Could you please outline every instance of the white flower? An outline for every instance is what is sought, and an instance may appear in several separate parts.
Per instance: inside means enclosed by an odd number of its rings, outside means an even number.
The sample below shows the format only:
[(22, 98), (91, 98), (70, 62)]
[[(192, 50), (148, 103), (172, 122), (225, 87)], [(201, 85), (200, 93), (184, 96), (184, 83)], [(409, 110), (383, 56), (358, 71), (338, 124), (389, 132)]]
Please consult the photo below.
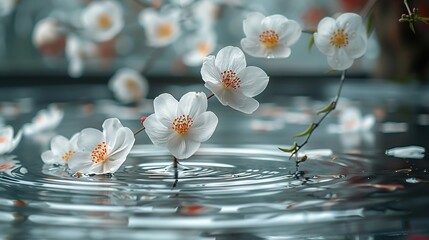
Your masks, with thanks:
[(319, 22), (316, 33), (314, 33), (314, 38), (315, 44), (320, 51), (327, 56), (329, 65), (336, 70), (344, 70), (350, 68), (355, 59), (361, 57), (366, 52), (367, 44), (367, 38), (365, 28), (363, 25), (362, 18), (358, 15), (354, 13), (344, 13), (336, 19), (329, 17), (325, 17)]
[(93, 39), (97, 41), (107, 41), (111, 39), (117, 35), (122, 29), (124, 25), (123, 15), (123, 11), (121, 6), (117, 1), (94, 1), (85, 8), (82, 13), (82, 23), (85, 30), (88, 35)]
[(62, 121), (64, 114), (64, 110), (60, 108), (56, 105), (55, 104), (51, 104), (47, 109), (40, 110), (32, 120), (32, 122), (24, 125), (24, 134), (29, 135), (41, 132), (55, 129), (60, 123)]
[(177, 39), (181, 31), (179, 23), (180, 14), (180, 10), (176, 9), (171, 9), (162, 12), (158, 12), (153, 9), (149, 8), (142, 11), (139, 16), (139, 21), (145, 30), (146, 36), (148, 40), (148, 45), (155, 47), (162, 47), (170, 44)]
[(126, 159), (135, 141), (133, 133), (129, 128), (123, 126), (117, 118), (111, 118), (105, 120), (103, 124), (103, 132), (93, 128), (86, 128), (80, 132), (77, 141), (77, 151), (70, 159), (68, 165), (72, 172), (79, 172), (83, 174), (103, 174), (116, 172)]
[(211, 29), (205, 29), (195, 34), (190, 36), (186, 39), (186, 43), (189, 49), (183, 57), (184, 63), (189, 66), (197, 66), (201, 65), (205, 57), (209, 54), (215, 49), (217, 40), (217, 36), (215, 32)]
[(371, 114), (364, 116), (363, 117), (361, 112), (358, 108), (354, 107), (349, 107), (340, 111), (339, 120), (339, 125), (328, 125), (328, 131), (332, 133), (339, 133), (356, 132), (363, 131), (361, 132), (367, 131), (371, 129), (375, 123), (375, 116)]
[(0, 127), (0, 155), (9, 153), (13, 151), (16, 148), (20, 141), (22, 136), (22, 131), (19, 131), (15, 137), (14, 136), (14, 131), (12, 127), (10, 126), (2, 126), (4, 127)]
[(110, 89), (113, 91), (115, 97), (121, 102), (126, 104), (128, 103), (137, 102), (140, 100), (145, 98), (147, 94), (149, 89), (147, 80), (140, 73), (133, 69), (128, 68), (124, 68), (117, 71), (114, 76), (110, 79), (108, 84)]
[(243, 28), (246, 38), (241, 39), (241, 45), (244, 51), (248, 54), (255, 57), (280, 58), (286, 58), (290, 56), (291, 52), (290, 46), (297, 42), (301, 34), (301, 27), (296, 21), (287, 19), (287, 18), (281, 15), (272, 15), (266, 17), (258, 12), (254, 12), (249, 14), (243, 22)]
[(65, 37), (64, 30), (61, 25), (60, 21), (54, 18), (46, 18), (41, 20), (36, 24), (34, 28), (32, 37), (33, 43), (43, 54), (50, 55), (57, 55), (63, 51), (65, 44)]
[(77, 144), (78, 134), (74, 134), (71, 138), (70, 140), (69, 140), (63, 136), (59, 135), (58, 135), (51, 139), (51, 144), (50, 142), (51, 149), (42, 153), (41, 157), (44, 163), (47, 164), (56, 164), (63, 165), (67, 164), (71, 157), (76, 153), (77, 149)]
[(201, 69), (201, 74), (207, 88), (212, 91), (223, 105), (228, 105), (234, 109), (248, 114), (254, 112), (259, 106), (259, 102), (252, 98), (261, 93), (267, 86), (269, 78), (263, 70), (255, 66), (246, 67), (246, 62), (244, 54), (240, 49), (236, 47), (229, 46), (220, 50), (216, 56), (211, 55), (206, 58)]
[(170, 152), (174, 156), (178, 159), (185, 159), (190, 157), (197, 151), (200, 146), (201, 142), (207, 141), (213, 133), (218, 123), (218, 118), (213, 112), (207, 111), (207, 96), (203, 93), (190, 92), (181, 97), (179, 102), (171, 95), (166, 93), (162, 94), (154, 99), (154, 109), (155, 113), (146, 118), (143, 123), (146, 129), (146, 132), (153, 143), (159, 146), (166, 147)]
[(201, 0), (196, 2), (192, 5), (192, 6), (191, 10), (192, 14), (196, 21), (199, 27), (205, 28), (207, 27), (211, 27), (215, 22), (216, 18), (219, 14), (220, 8), (219, 4), (215, 2), (212, 0)]

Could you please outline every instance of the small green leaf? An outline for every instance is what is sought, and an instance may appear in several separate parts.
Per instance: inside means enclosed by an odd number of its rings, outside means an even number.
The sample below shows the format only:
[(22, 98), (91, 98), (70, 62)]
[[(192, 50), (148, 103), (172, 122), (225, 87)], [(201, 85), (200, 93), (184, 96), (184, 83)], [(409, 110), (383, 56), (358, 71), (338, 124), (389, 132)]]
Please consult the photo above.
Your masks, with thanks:
[(288, 152), (289, 153), (295, 151), (296, 147), (297, 149), (297, 144), (295, 141), (291, 148), (284, 148), (278, 147), (278, 149), (284, 152)]
[(314, 38), (314, 34), (312, 34), (308, 45), (308, 52), (311, 52), (312, 47), (314, 44), (314, 40), (315, 42)]
[(369, 39), (369, 37), (371, 33), (374, 28), (374, 15), (372, 14), (367, 18), (366, 25), (366, 30), (367, 36)]
[(294, 138), (298, 137), (302, 137), (307, 135), (311, 133), (312, 133), (316, 126), (315, 123), (312, 123), (306, 130), (300, 133), (293, 136)]
[(319, 114), (327, 112), (333, 110), (335, 108), (335, 104), (337, 104), (333, 101), (331, 102), (323, 108), (319, 110), (316, 114), (319, 115)]
[(409, 22), (409, 26), (413, 33), (415, 34), (416, 33), (415, 30), (414, 26), (412, 22)]

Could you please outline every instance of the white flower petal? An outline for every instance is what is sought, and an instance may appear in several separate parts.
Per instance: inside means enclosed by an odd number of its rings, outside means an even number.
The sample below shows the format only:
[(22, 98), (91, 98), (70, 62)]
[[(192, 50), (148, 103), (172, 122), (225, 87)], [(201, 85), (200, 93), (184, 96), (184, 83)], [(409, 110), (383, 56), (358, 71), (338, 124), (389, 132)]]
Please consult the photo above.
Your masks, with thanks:
[(56, 136), (51, 139), (50, 145), (51, 149), (51, 150), (55, 155), (62, 156), (65, 152), (69, 151), (69, 140), (63, 136), (59, 135)]
[(128, 152), (129, 154), (129, 149), (127, 153), (127, 154), (125, 154), (121, 155), (121, 157), (114, 160), (115, 161), (107, 160), (103, 165), (103, 169), (101, 173), (99, 174), (113, 173), (117, 171), (120, 168), (127, 158)]
[(261, 28), (261, 23), (265, 16), (257, 12), (253, 12), (248, 14), (246, 18), (243, 22), (243, 30), (247, 38), (258, 40), (259, 33), (260, 35), (262, 31)]
[(197, 116), (206, 111), (208, 106), (207, 99), (206, 95), (202, 92), (198, 93), (194, 92), (190, 92), (182, 96), (178, 104), (178, 109), (177, 114), (178, 116), (183, 115), (188, 115), (193, 119)]
[(108, 145), (111, 146), (115, 145), (115, 143), (117, 139), (117, 133), (123, 126), (120, 121), (116, 118), (109, 118), (104, 121), (102, 125), (104, 138), (105, 138)]
[(202, 114), (196, 119), (195, 120), (192, 126), (189, 130), (187, 134), (187, 136), (191, 140), (197, 142), (205, 142), (211, 137), (215, 130), (218, 123), (218, 119), (216, 115), (212, 112), (209, 111)]
[(105, 140), (104, 136), (102, 132), (96, 129), (92, 128), (86, 128), (81, 131), (78, 138), (77, 143), (77, 144), (79, 151), (86, 152), (90, 152), (95, 149), (96, 146)]
[(135, 138), (133, 133), (130, 129), (126, 127), (123, 127), (118, 130), (116, 137), (115, 145), (111, 146), (110, 152), (108, 154), (108, 161), (116, 161), (117, 159), (121, 159), (127, 156), (131, 149), (135, 141)]
[(338, 49), (334, 55), (332, 56), (328, 56), (328, 63), (333, 69), (338, 70), (343, 70), (347, 69), (351, 67), (354, 61), (353, 59), (349, 57), (343, 49)]
[(238, 73), (238, 77), (243, 80), (242, 81), (240, 87), (240, 89), (245, 96), (249, 97), (253, 97), (259, 94), (267, 87), (269, 80), (269, 78), (265, 72), (261, 69), (259, 67), (249, 66), (244, 69), (240, 72)]
[(345, 30), (345, 32), (349, 33), (357, 31), (362, 25), (362, 19), (360, 15), (353, 13), (348, 12), (348, 13), (341, 14), (336, 20), (336, 26)]
[(159, 121), (166, 127), (171, 127), (172, 123), (172, 122), (177, 116), (177, 111), (178, 101), (171, 95), (167, 93), (163, 93), (154, 99), (154, 110)]
[(354, 59), (358, 58), (364, 55), (367, 49), (367, 39), (365, 31), (364, 32), (363, 30), (364, 34), (359, 34), (353, 33), (357, 36), (349, 40), (349, 45), (344, 49), (349, 57), (353, 58)]
[(234, 94), (230, 94), (228, 91), (225, 95), (225, 102), (232, 108), (236, 110), (244, 113), (249, 114), (253, 113), (259, 106), (259, 102), (254, 99), (250, 97), (248, 97), (239, 92), (235, 92)]
[(294, 44), (298, 41), (300, 37), (302, 32), (302, 28), (300, 26), (297, 21), (292, 20), (288, 20), (288, 21), (282, 24), (280, 29), (278, 31), (279, 36), (281, 40), (282, 41), (288, 46), (290, 46)]
[(241, 41), (241, 46), (245, 52), (251, 56), (256, 57), (267, 57), (267, 55), (264, 47), (262, 46), (261, 45), (259, 41), (256, 41), (249, 38), (243, 38)]
[(314, 33), (314, 42), (319, 51), (328, 56), (333, 56), (335, 53), (335, 47), (331, 45), (330, 40), (330, 35), (317, 32), (318, 33)]
[(186, 159), (193, 155), (196, 152), (200, 146), (200, 142), (196, 142), (185, 138), (180, 135), (175, 135), (169, 142), (167, 147), (171, 154), (177, 158), (178, 159)]
[(68, 163), (68, 167), (69, 167), (71, 171), (75, 173), (78, 172), (85, 174), (93, 173), (91, 169), (94, 167), (91, 156), (89, 152), (77, 152), (77, 153), (73, 155), (70, 159)]
[(42, 161), (46, 164), (65, 164), (66, 162), (59, 159), (60, 158), (51, 151), (46, 151), (41, 154)]
[(156, 116), (157, 115), (153, 114), (146, 118), (146, 119), (143, 123), (143, 124), (146, 129), (146, 133), (149, 137), (152, 142), (156, 145), (166, 147), (168, 142), (171, 138), (173, 134), (175, 134), (174, 130), (172, 130), (171, 125), (169, 128), (162, 124)]
[(226, 70), (231, 70), (235, 72), (235, 73), (239, 72), (246, 67), (246, 61), (244, 53), (239, 48), (230, 46), (227, 46), (220, 50), (216, 56), (215, 61), (215, 66), (222, 72)]
[(263, 31), (268, 30), (273, 30), (278, 33), (279, 29), (281, 25), (288, 21), (288, 20), (285, 16), (277, 14), (275, 15), (268, 16), (263, 19), (261, 23), (262, 29)]
[(336, 23), (335, 19), (334, 19), (330, 17), (324, 17), (319, 23), (317, 27), (317, 33), (321, 35), (325, 35), (330, 36), (331, 32), (336, 29)]
[(211, 81), (209, 82), (218, 83), (221, 81), (221, 76), (219, 70), (215, 65), (215, 58), (213, 55), (209, 55), (211, 56), (208, 56), (204, 59), (203, 64), (201, 70), (202, 79), (206, 82)]
[(268, 58), (286, 58), (290, 56), (291, 54), (291, 48), (289, 48), (286, 44), (280, 43), (275, 47), (275, 48), (268, 52)]
[(226, 90), (221, 84), (217, 84), (210, 82), (206, 82), (204, 86), (210, 90), (211, 92), (215, 94), (216, 98), (220, 101), (222, 105), (226, 106), (227, 104), (227, 102), (225, 100), (225, 94), (231, 90)]

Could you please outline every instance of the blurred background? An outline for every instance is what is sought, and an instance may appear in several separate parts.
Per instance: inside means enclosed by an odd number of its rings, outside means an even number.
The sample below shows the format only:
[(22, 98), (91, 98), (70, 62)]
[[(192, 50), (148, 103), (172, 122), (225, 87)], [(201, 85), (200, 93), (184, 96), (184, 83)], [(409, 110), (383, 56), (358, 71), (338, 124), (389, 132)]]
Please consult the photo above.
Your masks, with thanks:
[[(201, 29), (209, 29), (213, 44), (204, 54), (214, 54), (226, 45), (240, 46), (240, 40), (245, 37), (242, 28), (243, 20), (249, 12), (257, 11), (267, 15), (280, 14), (297, 21), (304, 30), (314, 30), (321, 18), (347, 11), (365, 14), (364, 21), (371, 20), (375, 30), (370, 34), (367, 53), (354, 63), (348, 74), (352, 76), (405, 83), (427, 83), (429, 78), (429, 52), (428, 25), (421, 23), (415, 24), (416, 34), (412, 32), (406, 23), (397, 22), (402, 14), (407, 12), (402, 0), (390, 1), (342, 0), (318, 1), (314, 0), (296, 1), (272, 0), (263, 1), (253, 0), (236, 0), (232, 1), (214, 0), (129, 0), (117, 1), (117, 5), (120, 9), (121, 27), (109, 37), (100, 40), (91, 36), (91, 24), (85, 23), (84, 16), (91, 3), (103, 1), (80, 0), (0, 0), (0, 85), (26, 85), (74, 83), (106, 83), (116, 70), (124, 67), (138, 70), (151, 81), (176, 81), (171, 78), (192, 82), (202, 82), (200, 76), (200, 63), (190, 63), (186, 59), (193, 46), (192, 39), (196, 39)], [(286, 77), (317, 76), (328, 76), (330, 70), (324, 55), (319, 52), (315, 46), (309, 51), (308, 46), (312, 35), (303, 33), (297, 44), (292, 46), (292, 55), (285, 59), (260, 59), (247, 56), (247, 64), (262, 67), (272, 77), (279, 77), (278, 81), (284, 81)], [(140, 18), (143, 10), (152, 9), (160, 13), (160, 19), (167, 8), (179, 11), (177, 22), (179, 26), (179, 32), (170, 43), (160, 46), (151, 46), (147, 30)], [(424, 0), (409, 1), (410, 6), (418, 8), (421, 16), (429, 16), (429, 2)], [(47, 19), (52, 21), (42, 26), (36, 27)]]

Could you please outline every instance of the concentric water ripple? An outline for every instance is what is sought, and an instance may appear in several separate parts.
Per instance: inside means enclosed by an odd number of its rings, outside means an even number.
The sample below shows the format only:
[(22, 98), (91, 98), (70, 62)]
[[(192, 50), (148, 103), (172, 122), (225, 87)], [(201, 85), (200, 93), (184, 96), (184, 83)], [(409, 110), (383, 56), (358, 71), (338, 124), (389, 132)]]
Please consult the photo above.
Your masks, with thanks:
[(364, 208), (386, 203), (386, 199), (374, 199), (362, 202), (352, 200), (357, 196), (372, 194), (374, 188), (368, 188), (368, 182), (360, 183), (362, 178), (371, 179), (372, 170), (365, 158), (348, 155), (335, 156), (330, 150), (307, 151), (309, 158), (300, 168), (301, 174), (297, 177), (294, 161), (271, 145), (227, 147), (207, 145), (199, 150), (192, 158), (182, 161), (177, 169), (172, 168), (172, 158), (167, 151), (150, 145), (140, 145), (135, 147), (125, 163), (118, 172), (111, 176), (84, 176), (79, 178), (73, 175), (63, 166), (45, 165), (28, 161), (21, 162), (13, 157), (3, 160), (4, 169), (0, 172), (0, 192), (2, 196), (0, 203), (0, 222), (41, 224), (45, 226), (108, 227), (124, 227), (162, 229), (181, 229), (222, 230), (248, 228), (280, 227), (285, 225), (310, 222), (327, 222), (347, 218), (364, 217)]

